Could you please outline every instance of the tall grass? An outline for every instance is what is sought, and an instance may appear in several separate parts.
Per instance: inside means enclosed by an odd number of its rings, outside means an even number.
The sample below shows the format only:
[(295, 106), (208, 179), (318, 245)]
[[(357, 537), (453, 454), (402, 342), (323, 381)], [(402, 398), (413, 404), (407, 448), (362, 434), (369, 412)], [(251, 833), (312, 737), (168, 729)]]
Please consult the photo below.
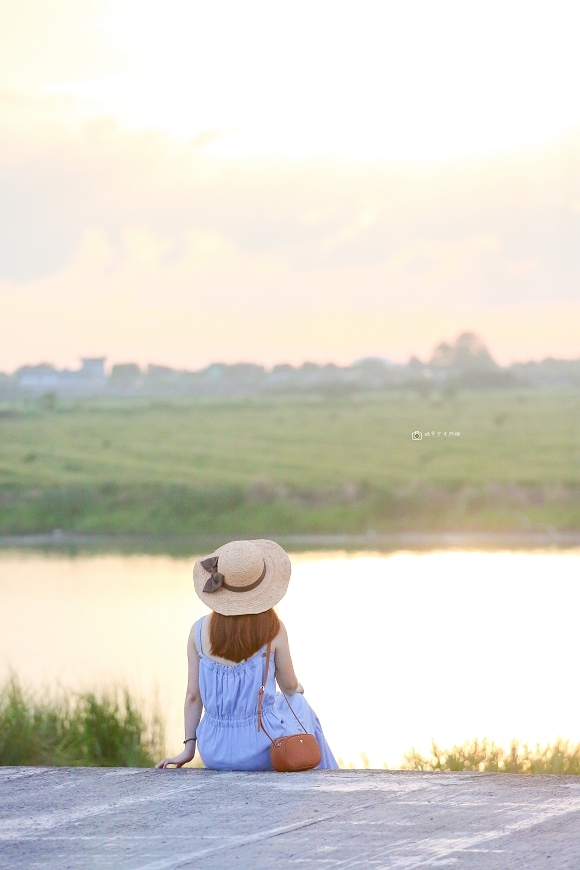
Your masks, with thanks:
[(403, 769), (429, 771), (470, 771), (502, 773), (580, 775), (580, 744), (575, 745), (567, 741), (559, 739), (554, 743), (542, 747), (538, 744), (533, 748), (513, 740), (509, 748), (499, 747), (492, 741), (476, 739), (444, 750), (432, 741), (431, 755), (425, 756), (413, 749), (404, 755)]
[(118, 689), (98, 694), (90, 692), (68, 695), (61, 693), (50, 696), (38, 695), (24, 688), (13, 675), (0, 689), (0, 765), (73, 766), (106, 767), (151, 767), (164, 753), (164, 733), (160, 716), (155, 712), (148, 720), (139, 710), (127, 690)]

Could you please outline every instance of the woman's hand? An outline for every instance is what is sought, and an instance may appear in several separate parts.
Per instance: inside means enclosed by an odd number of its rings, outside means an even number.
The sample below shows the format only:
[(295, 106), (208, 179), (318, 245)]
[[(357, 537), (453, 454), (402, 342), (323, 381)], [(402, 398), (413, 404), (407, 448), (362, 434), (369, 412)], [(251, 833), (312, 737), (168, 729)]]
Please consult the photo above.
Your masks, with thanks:
[(167, 769), (169, 765), (175, 765), (178, 769), (194, 758), (196, 741), (189, 741), (185, 749), (180, 753), (174, 757), (162, 759), (156, 766), (156, 769)]
[(300, 694), (304, 695), (304, 689), (301, 683), (298, 683), (296, 688), (294, 691), (290, 692), (286, 691), (285, 694), (289, 695)]

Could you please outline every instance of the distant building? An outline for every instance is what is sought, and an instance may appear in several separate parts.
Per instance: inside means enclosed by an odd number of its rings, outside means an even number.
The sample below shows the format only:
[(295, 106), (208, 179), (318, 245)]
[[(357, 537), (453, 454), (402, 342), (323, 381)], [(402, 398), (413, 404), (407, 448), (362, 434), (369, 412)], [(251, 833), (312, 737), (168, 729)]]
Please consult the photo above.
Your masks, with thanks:
[(23, 366), (15, 372), (15, 375), (18, 386), (23, 389), (44, 390), (53, 390), (57, 389), (59, 381), (59, 372), (52, 366), (48, 364), (41, 364), (36, 366)]
[(18, 388), (38, 393), (49, 392), (67, 393), (68, 392), (85, 393), (89, 394), (104, 391), (107, 387), (107, 380), (105, 372), (105, 357), (99, 358), (83, 358), (81, 368), (77, 370), (58, 370), (53, 366), (45, 363), (35, 366), (23, 366), (15, 372), (15, 377)]
[(105, 370), (105, 365), (106, 357), (101, 357), (97, 358), (81, 358), (82, 367), (78, 375), (79, 379), (88, 382), (95, 384), (105, 385), (107, 380)]

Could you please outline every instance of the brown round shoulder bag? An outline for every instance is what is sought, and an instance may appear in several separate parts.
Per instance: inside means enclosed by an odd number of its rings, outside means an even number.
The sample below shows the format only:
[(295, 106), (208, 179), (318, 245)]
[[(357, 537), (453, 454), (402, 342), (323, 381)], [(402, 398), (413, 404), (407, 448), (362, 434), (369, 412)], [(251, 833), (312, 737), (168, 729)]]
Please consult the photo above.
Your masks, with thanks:
[(258, 709), (257, 713), (258, 731), (263, 730), (271, 742), (270, 752), (273, 769), (279, 772), (295, 772), (308, 770), (317, 766), (321, 760), (321, 751), (315, 736), (307, 732), (303, 725), (296, 715), (284, 693), (285, 700), (303, 732), (273, 739), (271, 738), (263, 724), (262, 715), (263, 698), (268, 675), (271, 650), (270, 642), (267, 647), (263, 679), (263, 683), (258, 694)]

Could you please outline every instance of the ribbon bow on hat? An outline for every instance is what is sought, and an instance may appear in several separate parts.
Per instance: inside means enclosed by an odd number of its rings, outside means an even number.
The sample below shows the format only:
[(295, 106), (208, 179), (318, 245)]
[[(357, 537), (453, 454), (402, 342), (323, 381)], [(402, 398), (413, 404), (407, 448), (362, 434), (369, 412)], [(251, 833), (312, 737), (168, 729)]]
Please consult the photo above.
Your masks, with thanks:
[(223, 584), (225, 579), (224, 575), (217, 570), (218, 562), (218, 557), (210, 557), (201, 561), (201, 564), (204, 569), (210, 573), (210, 576), (203, 588), (203, 592), (210, 593), (217, 591)]
[(201, 566), (211, 574), (203, 588), (203, 593), (213, 593), (222, 588), (229, 591), (238, 593), (251, 591), (260, 585), (266, 575), (266, 565), (264, 561), (263, 565), (263, 569), (259, 577), (254, 581), (246, 585), (240, 586), (233, 586), (228, 584), (225, 580), (225, 575), (217, 570), (219, 556), (213, 556), (200, 561)]

